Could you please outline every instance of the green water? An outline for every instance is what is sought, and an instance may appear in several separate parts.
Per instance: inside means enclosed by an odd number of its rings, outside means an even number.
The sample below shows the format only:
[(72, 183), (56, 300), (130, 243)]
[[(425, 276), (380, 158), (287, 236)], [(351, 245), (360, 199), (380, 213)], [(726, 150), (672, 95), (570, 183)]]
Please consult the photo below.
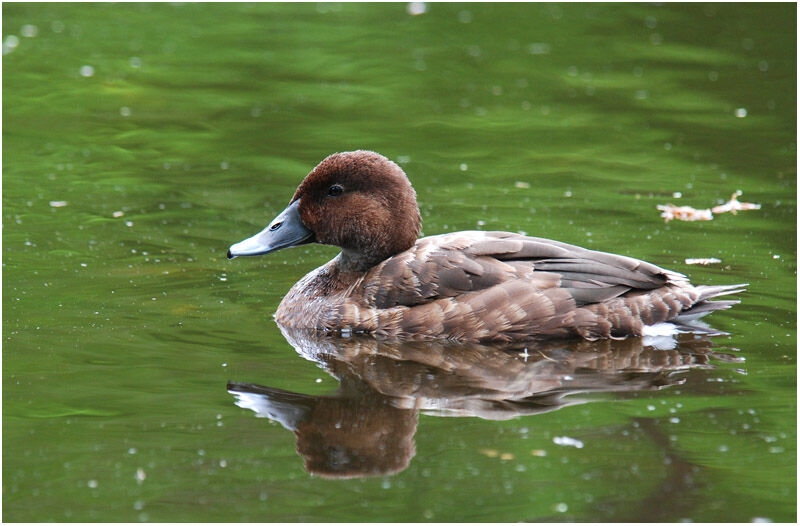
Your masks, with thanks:
[[(558, 5), (552, 4), (428, 4), (424, 14), (410, 15), (406, 4), (5, 4), (3, 10), (3, 519), (16, 521), (795, 521), (796, 513), (796, 10), (795, 4)], [(532, 349), (528, 358), (496, 350), (364, 349), (363, 354), (322, 357), (285, 339), (271, 317), (285, 291), (305, 273), (336, 255), (332, 247), (306, 246), (259, 258), (225, 260), (226, 247), (262, 229), (285, 205), (301, 178), (328, 153), (357, 148), (375, 149), (402, 164), (418, 193), (426, 235), (469, 229), (511, 230), (637, 257), (688, 274), (698, 283), (750, 283), (740, 305), (709, 317), (711, 325), (731, 335), (683, 341), (663, 352), (636, 341), (587, 348)], [(242, 406), (230, 381), (263, 403), (270, 396), (349, 415), (345, 429), (394, 421), (405, 446), (397, 473), (335, 480), (306, 472), (303, 435)], [(663, 222), (655, 205), (670, 203), (706, 208), (727, 200), (736, 189), (761, 208), (704, 222)], [(723, 263), (706, 267), (684, 264), (684, 258), (716, 257)], [(454, 366), (449, 374), (425, 361), (441, 356)], [(513, 381), (536, 380), (521, 391)], [(401, 390), (416, 381), (420, 394)], [(503, 394), (499, 402), (479, 389)]]

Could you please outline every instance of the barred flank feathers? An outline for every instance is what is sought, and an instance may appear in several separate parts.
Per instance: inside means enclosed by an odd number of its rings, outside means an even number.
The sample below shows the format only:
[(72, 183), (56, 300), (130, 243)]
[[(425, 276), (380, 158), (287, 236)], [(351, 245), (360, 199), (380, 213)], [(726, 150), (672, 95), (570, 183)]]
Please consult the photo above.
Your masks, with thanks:
[(335, 292), (319, 298), (311, 275), (295, 285), (279, 308), (276, 318), (282, 325), (313, 328), (325, 327), (367, 332), (382, 338), (452, 339), (462, 341), (517, 341), (534, 338), (576, 335), (591, 340), (642, 335), (643, 326), (669, 321), (685, 323), (716, 310), (729, 308), (736, 300), (707, 301), (711, 298), (742, 292), (747, 285), (694, 286), (682, 275), (633, 258), (589, 250), (559, 242), (502, 232), (483, 232), (473, 231), (422, 238), (409, 249), (380, 263), (353, 281), (348, 276), (338, 276), (334, 261), (316, 271), (335, 284), (337, 279), (342, 280)]

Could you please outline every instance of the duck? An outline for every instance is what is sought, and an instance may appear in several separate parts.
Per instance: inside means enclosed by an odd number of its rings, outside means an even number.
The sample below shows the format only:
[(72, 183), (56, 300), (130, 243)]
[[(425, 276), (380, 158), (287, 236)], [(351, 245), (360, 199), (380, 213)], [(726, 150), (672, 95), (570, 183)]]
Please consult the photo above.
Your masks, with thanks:
[(273, 317), (280, 327), (339, 333), (345, 337), (358, 332), (380, 339), (407, 340), (450, 340), (466, 342), (514, 342), (552, 338), (617, 339), (642, 336), (647, 327), (668, 323), (679, 325), (692, 324), (707, 313), (732, 307), (739, 300), (709, 300), (743, 291), (747, 285), (693, 285), (685, 275), (631, 257), (593, 250), (552, 240), (503, 231), (462, 231), (419, 238), (422, 222), (415, 191), (401, 166), (374, 151), (359, 150), (331, 154), (320, 162), (300, 183), (286, 208), (260, 232), (229, 247), (226, 257), (257, 256), (310, 243), (331, 245), (342, 249), (335, 258), (304, 276), (284, 296)]

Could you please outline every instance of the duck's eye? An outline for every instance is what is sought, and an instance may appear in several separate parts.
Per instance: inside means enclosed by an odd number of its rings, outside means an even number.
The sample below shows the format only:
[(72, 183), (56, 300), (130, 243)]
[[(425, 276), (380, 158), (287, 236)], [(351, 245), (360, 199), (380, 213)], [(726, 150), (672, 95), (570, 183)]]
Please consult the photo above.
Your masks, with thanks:
[(328, 191), (328, 196), (335, 197), (340, 195), (343, 193), (343, 189), (341, 185), (336, 184), (332, 186), (331, 186)]

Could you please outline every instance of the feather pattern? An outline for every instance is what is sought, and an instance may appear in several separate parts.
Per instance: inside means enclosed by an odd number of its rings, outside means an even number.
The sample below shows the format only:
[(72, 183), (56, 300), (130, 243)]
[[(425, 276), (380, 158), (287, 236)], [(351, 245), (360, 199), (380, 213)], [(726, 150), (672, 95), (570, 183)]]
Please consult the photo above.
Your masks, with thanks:
[[(742, 286), (720, 287), (694, 286), (682, 275), (633, 258), (595, 251), (554, 241), (503, 232), (468, 231), (423, 238), (409, 249), (378, 264), (366, 272), (352, 276), (338, 269), (335, 260), (312, 273), (293, 287), (279, 307), (275, 319), (284, 326), (337, 329), (370, 333), (383, 338), (443, 338), (464, 341), (516, 341), (540, 337), (580, 336), (589, 340), (641, 335), (643, 326), (669, 321), (685, 313), (703, 314), (730, 306), (730, 302), (707, 302), (707, 298), (740, 291)], [(319, 286), (321, 277), (332, 288), (322, 295)]]

